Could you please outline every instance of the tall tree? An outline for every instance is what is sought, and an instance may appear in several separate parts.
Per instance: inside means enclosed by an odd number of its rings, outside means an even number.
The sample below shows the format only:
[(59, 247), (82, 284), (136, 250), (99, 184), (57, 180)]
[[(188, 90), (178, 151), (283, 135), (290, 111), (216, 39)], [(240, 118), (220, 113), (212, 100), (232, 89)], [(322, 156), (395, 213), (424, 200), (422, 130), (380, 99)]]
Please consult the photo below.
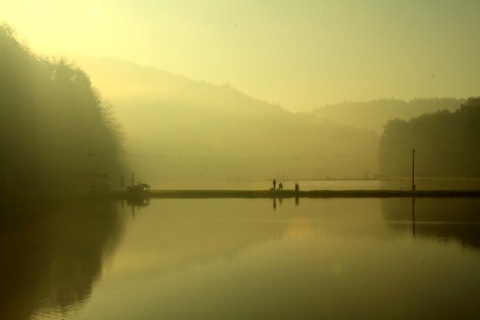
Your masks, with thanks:
[(445, 110), (430, 114), (426, 114), (406, 121), (397, 119), (391, 120), (385, 125), (380, 141), (379, 156), (379, 163), (381, 172), (386, 175), (394, 175), (407, 176), (410, 171), (408, 152), (413, 148), (417, 149), (416, 166), (419, 175), (434, 177), (480, 177), (480, 142), (478, 138), (480, 134), (480, 98), (469, 98), (455, 113)]
[(34, 54), (25, 46), (19, 43), (10, 27), (2, 23), (0, 27), (0, 101), (0, 172), (0, 189), (4, 193), (28, 190), (46, 190), (53, 192), (78, 191), (79, 185), (87, 183), (85, 177), (110, 175), (116, 181), (121, 164), (117, 156), (121, 147), (122, 131), (112, 114), (111, 106), (103, 100), (98, 92), (94, 89), (88, 76), (85, 72), (62, 59), (54, 60), (43, 58)]

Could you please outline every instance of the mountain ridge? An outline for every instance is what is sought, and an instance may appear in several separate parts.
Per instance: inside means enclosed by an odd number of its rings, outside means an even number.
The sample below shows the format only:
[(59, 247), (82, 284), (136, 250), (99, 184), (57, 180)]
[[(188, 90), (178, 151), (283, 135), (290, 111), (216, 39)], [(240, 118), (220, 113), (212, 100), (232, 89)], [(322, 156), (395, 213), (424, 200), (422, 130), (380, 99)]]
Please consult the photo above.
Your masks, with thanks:
[(228, 84), (217, 85), (201, 80), (192, 80), (182, 75), (175, 75), (155, 68), (104, 58), (91, 58), (77, 61), (91, 74), (92, 81), (113, 104), (127, 134), (126, 156), (135, 154), (143, 156), (129, 158), (131, 166), (141, 175), (153, 179), (223, 179), (227, 177), (236, 177), (244, 179), (267, 179), (278, 175), (301, 179), (324, 178), (370, 178), (378, 173), (378, 147), (381, 128), (392, 117), (404, 117), (427, 110), (436, 111), (445, 106), (454, 108), (459, 99), (426, 99), (428, 107), (418, 108), (418, 102), (411, 103), (395, 99), (343, 104), (323, 108), (331, 114), (318, 110), (294, 113), (283, 108), (279, 105), (253, 98)]

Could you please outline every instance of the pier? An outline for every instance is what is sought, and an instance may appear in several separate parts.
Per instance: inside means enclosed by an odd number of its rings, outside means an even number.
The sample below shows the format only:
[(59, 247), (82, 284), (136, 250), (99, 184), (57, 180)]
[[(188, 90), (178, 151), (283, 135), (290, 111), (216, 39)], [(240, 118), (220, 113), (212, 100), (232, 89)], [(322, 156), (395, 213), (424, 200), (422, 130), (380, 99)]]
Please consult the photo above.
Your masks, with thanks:
[[(414, 197), (443, 198), (472, 197), (480, 197), (480, 190), (306, 190), (302, 191), (290, 190), (152, 190), (142, 196), (150, 198), (177, 199), (193, 199), (238, 198), (332, 198), (399, 198), (403, 197), (408, 198)], [(117, 194), (120, 198), (127, 197), (127, 192)]]

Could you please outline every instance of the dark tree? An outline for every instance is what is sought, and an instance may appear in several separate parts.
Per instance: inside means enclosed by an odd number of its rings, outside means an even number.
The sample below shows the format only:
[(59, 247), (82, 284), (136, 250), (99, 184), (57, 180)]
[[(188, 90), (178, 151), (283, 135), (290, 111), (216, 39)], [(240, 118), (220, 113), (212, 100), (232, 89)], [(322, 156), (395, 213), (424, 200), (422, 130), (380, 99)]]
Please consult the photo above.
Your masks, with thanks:
[(62, 59), (54, 60), (38, 57), (16, 39), (11, 27), (0, 23), (0, 148), (0, 190), (5, 194), (28, 190), (52, 193), (82, 192), (101, 182), (106, 185), (108, 175), (117, 182), (121, 165), (118, 156), (121, 146), (122, 132), (112, 113), (111, 106), (103, 101), (100, 95), (92, 86), (88, 75), (82, 70)]
[(469, 98), (455, 113), (445, 110), (413, 118), (408, 121), (395, 119), (388, 122), (385, 126), (380, 140), (379, 157), (380, 170), (384, 175), (393, 176), (408, 176), (410, 169), (410, 153), (412, 148), (416, 148), (416, 169), (420, 176), (435, 177), (480, 177), (480, 139), (480, 98)]

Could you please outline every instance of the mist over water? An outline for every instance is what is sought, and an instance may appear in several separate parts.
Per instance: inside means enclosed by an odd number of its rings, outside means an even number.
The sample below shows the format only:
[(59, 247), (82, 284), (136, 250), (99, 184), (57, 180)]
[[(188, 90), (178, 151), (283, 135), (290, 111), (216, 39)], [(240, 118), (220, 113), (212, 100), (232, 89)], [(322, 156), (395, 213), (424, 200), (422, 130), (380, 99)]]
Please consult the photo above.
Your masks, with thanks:
[(278, 176), (290, 179), (368, 179), (382, 177), (407, 177), (411, 175), (411, 151), (415, 148), (417, 157), (417, 176), (422, 177), (477, 177), (478, 148), (476, 127), (469, 124), (471, 119), (477, 119), (478, 99), (435, 98), (406, 101), (395, 99), (380, 99), (367, 102), (348, 102), (316, 108), (313, 112), (293, 113), (275, 104), (253, 98), (229, 85), (216, 85), (125, 62), (81, 56), (77, 61), (90, 71), (100, 86), (106, 90), (117, 111), (117, 116), (127, 132), (124, 151), (121, 156), (139, 176), (148, 177), (151, 182), (165, 180), (248, 180), (271, 179)]

